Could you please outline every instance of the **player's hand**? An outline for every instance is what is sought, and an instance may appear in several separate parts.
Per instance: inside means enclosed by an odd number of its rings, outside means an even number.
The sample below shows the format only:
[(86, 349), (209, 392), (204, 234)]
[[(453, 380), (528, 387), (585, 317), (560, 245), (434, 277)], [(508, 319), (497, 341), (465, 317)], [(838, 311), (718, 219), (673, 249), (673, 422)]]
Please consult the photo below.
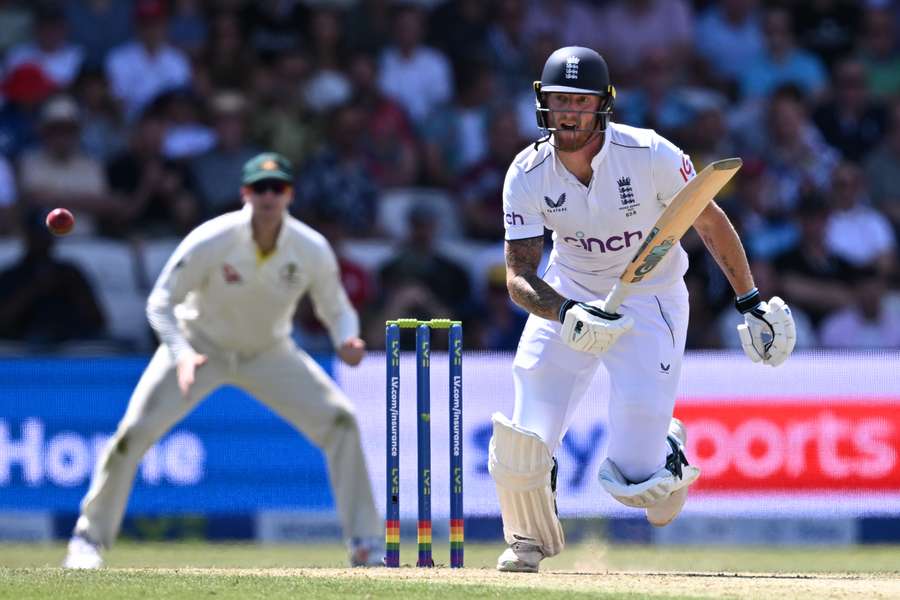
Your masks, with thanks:
[(207, 356), (202, 354), (190, 353), (178, 359), (177, 368), (177, 376), (179, 388), (184, 398), (188, 398), (191, 388), (195, 381), (195, 374), (197, 368), (207, 362)]
[(365, 355), (366, 344), (363, 340), (357, 337), (351, 337), (341, 344), (337, 351), (339, 358), (346, 364), (350, 366), (355, 366), (359, 364)]
[(788, 358), (795, 346), (796, 340), (795, 324), (789, 308), (781, 298), (774, 296), (767, 302), (761, 301), (754, 307), (744, 312), (745, 323), (737, 326), (738, 332), (744, 352), (752, 361), (774, 366), (780, 365)]
[(622, 335), (632, 328), (634, 324), (633, 318), (629, 316), (605, 312), (602, 307), (572, 300), (566, 300), (560, 310), (560, 319), (562, 323), (561, 336), (564, 342), (573, 349), (598, 355), (603, 354)]

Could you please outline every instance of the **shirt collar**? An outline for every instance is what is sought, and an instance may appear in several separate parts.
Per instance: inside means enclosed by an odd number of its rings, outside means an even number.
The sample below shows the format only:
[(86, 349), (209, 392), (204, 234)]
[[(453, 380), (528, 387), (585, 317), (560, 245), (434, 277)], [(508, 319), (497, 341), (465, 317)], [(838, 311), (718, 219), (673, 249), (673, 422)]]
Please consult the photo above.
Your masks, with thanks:
[[(553, 167), (556, 174), (566, 178), (580, 185), (583, 185), (565, 166), (559, 158), (556, 147), (552, 143), (552, 139), (547, 141), (553, 161)], [(608, 153), (610, 142), (610, 128), (607, 127), (601, 147), (591, 160), (591, 166), (594, 173), (596, 173), (601, 163)]]
[[(239, 212), (240, 216), (240, 230), (242, 238), (254, 245), (254, 252), (256, 249), (253, 237), (252, 224), (252, 206), (246, 203)], [(282, 221), (281, 227), (277, 236), (273, 253), (280, 249), (286, 236), (288, 213), (286, 212)]]

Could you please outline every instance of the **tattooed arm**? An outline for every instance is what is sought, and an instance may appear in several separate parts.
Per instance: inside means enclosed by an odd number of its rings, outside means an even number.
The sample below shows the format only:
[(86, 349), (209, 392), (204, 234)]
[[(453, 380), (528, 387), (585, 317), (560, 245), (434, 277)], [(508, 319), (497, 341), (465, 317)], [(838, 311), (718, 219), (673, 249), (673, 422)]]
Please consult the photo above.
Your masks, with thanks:
[(507, 270), (507, 286), (510, 296), (514, 302), (529, 312), (549, 320), (557, 321), (560, 308), (565, 299), (538, 276), (537, 271), (542, 255), (544, 241), (542, 237), (505, 241), (505, 254)]
[(700, 236), (710, 253), (714, 258), (738, 297), (755, 288), (753, 279), (742, 243), (729, 218), (715, 202), (711, 202), (709, 206), (698, 217), (693, 226)]

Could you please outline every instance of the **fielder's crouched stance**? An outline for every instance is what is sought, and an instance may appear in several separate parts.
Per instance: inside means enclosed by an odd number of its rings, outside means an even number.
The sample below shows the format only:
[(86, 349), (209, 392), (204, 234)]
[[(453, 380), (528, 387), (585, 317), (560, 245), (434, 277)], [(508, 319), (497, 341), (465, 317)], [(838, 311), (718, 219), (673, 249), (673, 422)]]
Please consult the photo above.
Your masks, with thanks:
[[(514, 301), (531, 313), (521, 337), (513, 367), (515, 403), (512, 419), (495, 413), (488, 466), (496, 485), (508, 548), (499, 558), (498, 570), (536, 572), (542, 558), (559, 554), (565, 543), (555, 504), (555, 451), (568, 428), (576, 408), (602, 361), (610, 377), (608, 454), (598, 473), (602, 487), (624, 505), (644, 509), (651, 524), (664, 527), (681, 512), (689, 487), (701, 474), (685, 455), (686, 432), (682, 423), (672, 418), (688, 323), (688, 293), (683, 280), (688, 258), (677, 242), (645, 280), (634, 283), (618, 314), (604, 311), (603, 300), (674, 195), (695, 175), (690, 159), (671, 143), (650, 130), (629, 127), (609, 122), (615, 96), (604, 59), (591, 49), (568, 46), (551, 54), (535, 87), (538, 122), (548, 136), (521, 152), (509, 168), (503, 190), (508, 291)], [(746, 318), (738, 329), (743, 348), (752, 360), (775, 366), (786, 360), (796, 342), (791, 312), (779, 297), (764, 303), (755, 287), (742, 245), (727, 217), (713, 201), (693, 224), (735, 291), (737, 308)], [(554, 243), (547, 271), (538, 276), (545, 227), (552, 230)]]
[(351, 366), (360, 363), (366, 347), (358, 336), (359, 320), (341, 285), (336, 258), (325, 238), (285, 212), (292, 196), (290, 164), (278, 154), (259, 154), (244, 166), (242, 194), (245, 208), (208, 221), (189, 234), (169, 259), (148, 300), (148, 318), (162, 342), (135, 388), (125, 415), (98, 461), (71, 540), (65, 566), (73, 568), (101, 567), (100, 547), (108, 548), (116, 538), (139, 461), (148, 448), (216, 388), (228, 384), (240, 387), (281, 415), (324, 452), (343, 530), (349, 541), (351, 565), (376, 565), (382, 562), (381, 528), (360, 443), (360, 436), (353, 405), (329, 376), (290, 339), (291, 323), (299, 299), (309, 291), (318, 315), (326, 325), (339, 357)]

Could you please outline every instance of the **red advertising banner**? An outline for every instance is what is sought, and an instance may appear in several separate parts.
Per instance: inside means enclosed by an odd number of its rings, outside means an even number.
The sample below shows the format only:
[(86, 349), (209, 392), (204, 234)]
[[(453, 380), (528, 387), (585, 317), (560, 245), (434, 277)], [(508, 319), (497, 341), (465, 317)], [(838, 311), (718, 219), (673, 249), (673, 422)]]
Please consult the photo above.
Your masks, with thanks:
[(900, 414), (897, 410), (900, 400), (889, 398), (876, 400), (853, 398), (819, 398), (814, 402), (781, 398), (763, 399), (756, 397), (749, 401), (730, 398), (719, 401), (707, 398), (693, 404), (688, 397), (679, 401), (675, 414), (686, 423), (689, 432), (688, 457), (702, 469), (702, 476), (692, 488), (692, 493), (740, 493), (857, 491), (900, 492)]

